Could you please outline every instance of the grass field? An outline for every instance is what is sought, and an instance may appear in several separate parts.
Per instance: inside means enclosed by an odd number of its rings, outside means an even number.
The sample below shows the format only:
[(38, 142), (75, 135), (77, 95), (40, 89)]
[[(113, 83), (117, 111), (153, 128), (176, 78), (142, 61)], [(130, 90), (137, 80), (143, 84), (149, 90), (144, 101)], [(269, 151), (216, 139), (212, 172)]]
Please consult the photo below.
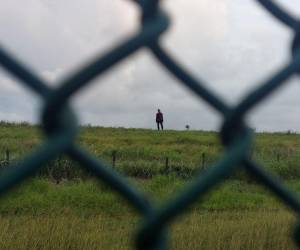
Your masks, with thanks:
[[(153, 176), (168, 173), (175, 173), (180, 177), (187, 178), (191, 177), (197, 172), (207, 168), (219, 158), (223, 149), (222, 145), (219, 140), (218, 134), (214, 132), (192, 131), (165, 131), (159, 134), (156, 130), (134, 129), (91, 127), (82, 127), (78, 140), (79, 144), (86, 148), (92, 153), (98, 157), (112, 164), (112, 154), (116, 151), (116, 170), (128, 176), (144, 178), (150, 178)], [(288, 132), (286, 133), (263, 133), (257, 134), (252, 157), (276, 174), (285, 179), (300, 179), (300, 170), (299, 166), (300, 158), (300, 135)], [(9, 150), (11, 160), (18, 159), (38, 146), (42, 142), (43, 137), (38, 127), (16, 124), (1, 123), (0, 124), (0, 158), (4, 160), (6, 151)], [(84, 178), (86, 174), (78, 168), (77, 163), (73, 162), (65, 157), (61, 157), (46, 165), (49, 167), (41, 171), (42, 176), (51, 176), (56, 179), (67, 178)], [(246, 174), (240, 172), (235, 174), (232, 178), (247, 180)], [(168, 168), (166, 168), (166, 158), (168, 158)]]
[[(137, 224), (138, 218), (132, 215), (114, 216), (110, 216), (98, 214), (91, 217), (84, 217), (68, 213), (58, 216), (45, 215), (41, 216), (11, 216), (1, 217), (0, 224), (1, 228), (0, 239), (0, 249), (132, 249), (134, 244), (132, 237), (135, 231)], [(268, 249), (294, 249), (294, 245), (290, 238), (292, 221), (291, 216), (287, 213), (282, 211), (272, 212), (236, 212), (225, 211), (221, 212), (204, 212), (200, 214), (197, 212), (192, 212), (187, 216), (179, 220), (172, 226), (170, 244), (172, 249), (261, 249), (259, 250)]]
[[(47, 164), (49, 165), (35, 177), (22, 184), (2, 197), (0, 204), (0, 249), (133, 249), (133, 236), (142, 220), (135, 210), (109, 188), (78, 168), (77, 164), (65, 158)], [(292, 238), (296, 216), (261, 185), (251, 179), (243, 172), (239, 172), (217, 187), (210, 193), (198, 200), (194, 205), (171, 224), (170, 241), (171, 249), (295, 249)], [(156, 131), (137, 129), (121, 129), (83, 127), (77, 142), (97, 156), (111, 162), (112, 152), (116, 151), (116, 170), (127, 175), (127, 179), (149, 197), (155, 205), (160, 206), (179, 191), (192, 177), (194, 173), (209, 167), (211, 163), (217, 160), (223, 150), (216, 133), (196, 131), (165, 131), (161, 134)], [(263, 133), (257, 135), (253, 152), (253, 157), (282, 178), (294, 192), (300, 193), (300, 172), (298, 168), (298, 149), (300, 145), (300, 135), (288, 133)], [(8, 148), (10, 154), (10, 161), (16, 160), (39, 145), (44, 140), (38, 128), (26, 125), (1, 123), (0, 128), (0, 152), (5, 160), (5, 152)], [(165, 160), (167, 156), (169, 160), (169, 168), (166, 172)], [(203, 152), (205, 157), (203, 163)]]
[[(138, 227), (141, 219), (137, 213), (107, 187), (92, 180), (81, 182), (68, 182), (57, 185), (47, 180), (33, 179), (20, 186), (2, 198), (0, 209), (0, 227), (0, 249), (132, 249), (134, 243), (132, 238)], [(237, 181), (227, 181), (208, 195), (200, 200), (171, 225), (171, 249), (293, 249), (292, 230), (296, 220), (292, 213), (260, 186)], [(144, 191), (159, 207), (165, 199), (179, 191), (186, 182), (174, 177), (158, 176), (150, 180), (142, 180), (130, 179), (132, 184)], [(289, 186), (298, 192), (300, 188), (300, 183), (296, 181), (289, 181)]]

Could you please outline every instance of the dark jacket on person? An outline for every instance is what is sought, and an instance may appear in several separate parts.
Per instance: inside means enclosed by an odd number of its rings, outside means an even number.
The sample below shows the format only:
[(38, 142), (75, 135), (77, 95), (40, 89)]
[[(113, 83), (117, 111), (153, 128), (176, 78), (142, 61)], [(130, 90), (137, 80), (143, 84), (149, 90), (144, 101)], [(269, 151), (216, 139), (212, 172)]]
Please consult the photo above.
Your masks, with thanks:
[(159, 111), (156, 115), (156, 122), (163, 122), (163, 114), (160, 112)]

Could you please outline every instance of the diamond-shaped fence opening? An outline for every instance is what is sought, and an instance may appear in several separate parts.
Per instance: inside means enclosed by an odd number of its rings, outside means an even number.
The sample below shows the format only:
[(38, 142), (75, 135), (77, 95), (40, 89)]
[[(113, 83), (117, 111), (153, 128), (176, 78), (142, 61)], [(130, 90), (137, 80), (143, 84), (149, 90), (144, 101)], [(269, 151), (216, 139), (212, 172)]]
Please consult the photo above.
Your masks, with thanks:
[[(0, 179), (0, 191), (4, 193), (18, 183), (33, 174), (48, 162), (55, 159), (63, 153), (67, 155), (83, 167), (87, 169), (121, 195), (134, 207), (140, 212), (143, 218), (143, 225), (138, 231), (136, 238), (136, 249), (167, 249), (167, 240), (168, 224), (180, 214), (192, 203), (228, 176), (232, 175), (234, 170), (239, 166), (243, 167), (297, 213), (300, 211), (300, 203), (298, 197), (279, 180), (250, 158), (250, 154), (252, 142), (252, 131), (245, 122), (245, 116), (249, 114), (252, 108), (286, 83), (289, 78), (300, 71), (300, 53), (298, 49), (300, 45), (300, 26), (298, 20), (270, 0), (256, 0), (266, 9), (295, 33), (295, 38), (292, 45), (292, 59), (287, 65), (250, 93), (237, 105), (233, 107), (228, 105), (213, 93), (205, 88), (205, 84), (192, 75), (169, 54), (166, 48), (163, 48), (159, 42), (159, 38), (169, 28), (169, 16), (161, 9), (159, 0), (134, 0), (140, 6), (141, 14), (141, 27), (137, 32), (126, 40), (121, 42), (111, 50), (105, 53), (91, 61), (78, 71), (70, 75), (53, 88), (43, 80), (10, 55), (4, 49), (0, 47), (0, 65), (20, 81), (19, 82), (33, 91), (44, 101), (44, 107), (40, 119), (48, 139), (39, 148), (20, 162), (1, 170)], [(89, 84), (92, 80), (144, 47), (148, 48), (161, 66), (218, 112), (224, 120), (220, 135), (226, 150), (219, 161), (203, 173), (199, 174), (184, 189), (178, 196), (159, 208), (154, 208), (144, 195), (129, 185), (125, 179), (108, 166), (77, 145), (74, 140), (77, 134), (76, 113), (69, 104), (69, 99), (77, 92)], [(297, 243), (300, 238), (300, 227), (296, 228), (295, 239)]]

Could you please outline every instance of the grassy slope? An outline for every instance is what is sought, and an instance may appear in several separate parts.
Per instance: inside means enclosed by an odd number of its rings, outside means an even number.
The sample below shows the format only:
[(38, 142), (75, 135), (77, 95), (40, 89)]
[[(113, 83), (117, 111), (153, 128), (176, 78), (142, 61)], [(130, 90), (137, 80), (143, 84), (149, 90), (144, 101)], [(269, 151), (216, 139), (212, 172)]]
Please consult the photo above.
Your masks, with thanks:
[[(92, 217), (81, 217), (70, 213), (59, 216), (44, 215), (42, 216), (7, 216), (0, 219), (0, 249), (53, 249), (57, 250), (68, 249), (133, 249), (133, 236), (138, 225), (136, 217), (126, 216), (110, 216), (96, 215)], [(172, 225), (171, 244), (171, 249), (179, 250), (192, 249), (225, 249), (239, 250), (237, 249), (282, 250), (294, 249), (293, 242), (290, 238), (293, 220), (291, 215), (283, 211), (277, 212), (228, 212), (208, 213), (191, 213), (187, 216), (178, 220)]]
[[(117, 169), (126, 174), (132, 176), (136, 176), (143, 175), (145, 171), (150, 176), (158, 174), (164, 169), (166, 157), (169, 157), (169, 166), (185, 173), (190, 169), (197, 170), (208, 167), (220, 157), (223, 148), (218, 138), (218, 134), (213, 132), (189, 131), (164, 131), (163, 133), (151, 130), (139, 129), (105, 128), (95, 128), (83, 127), (77, 141), (95, 155), (104, 159), (108, 162), (112, 162), (112, 151), (117, 150)], [(300, 135), (296, 134), (273, 133), (273, 134), (261, 133), (263, 134), (257, 134), (254, 148), (253, 157), (275, 173), (285, 179), (296, 179), (300, 178), (300, 169), (299, 165), (300, 159)], [(15, 125), (2, 125), (0, 127), (0, 159), (4, 158), (6, 149), (9, 149), (11, 153), (11, 158), (16, 159), (38, 146), (41, 141), (41, 135), (39, 131), (36, 127)], [(75, 166), (76, 164), (67, 159), (62, 162), (55, 163), (59, 169)], [(205, 153), (205, 165), (202, 164), (202, 153)]]
[[(0, 214), (16, 215), (29, 214), (61, 213), (65, 211), (71, 211), (80, 215), (101, 214), (114, 214), (135, 213), (134, 209), (124, 203), (123, 199), (107, 186), (96, 180), (92, 180), (81, 182), (74, 182), (70, 181), (57, 185), (45, 179), (39, 179), (35, 178), (27, 181), (12, 191), (8, 192), (1, 200), (0, 207)], [(243, 210), (283, 210), (284, 206), (275, 198), (262, 186), (247, 183), (239, 181), (227, 181), (215, 188), (192, 206), (193, 210), (206, 211)], [(150, 180), (144, 180), (130, 179), (129, 182), (146, 195), (158, 206), (162, 205), (166, 201), (171, 197), (176, 195), (188, 182), (172, 176), (157, 176)], [(300, 181), (289, 181), (288, 184), (290, 188), (300, 194)]]
[[(138, 215), (106, 186), (97, 184), (92, 180), (83, 181), (77, 180), (56, 185), (45, 179), (34, 179), (22, 185), (2, 198), (0, 204), (0, 249), (129, 249), (132, 243), (130, 240), (139, 220)], [(189, 212), (177, 220), (172, 227), (172, 249), (292, 249), (291, 232), (292, 222), (296, 220), (293, 215), (265, 190), (256, 184), (237, 180), (229, 180), (194, 205)], [(191, 168), (201, 165), (201, 153), (206, 152), (208, 162), (217, 159), (222, 149), (215, 133), (191, 131), (186, 132), (166, 131), (162, 134), (155, 131), (136, 129), (84, 128), (78, 142), (88, 148), (92, 153), (110, 160), (112, 150), (118, 150), (118, 165), (129, 168), (137, 165), (143, 168), (157, 166), (159, 162), (163, 167), (164, 157), (168, 156), (174, 164), (188, 164)], [(300, 145), (300, 135), (272, 134), (257, 134), (254, 157), (286, 179), (290, 187), (299, 192), (300, 188), (298, 165), (298, 149)], [(30, 126), (0, 125), (0, 154), (8, 148), (16, 158), (38, 145), (41, 141), (41, 136), (36, 128)], [(150, 180), (130, 179), (132, 183), (152, 197), (157, 204), (171, 195), (175, 195), (186, 181), (173, 175), (167, 176), (156, 176)]]
[[(111, 192), (109, 188), (94, 181), (80, 182), (81, 183), (69, 182), (58, 185), (53, 184), (47, 180), (35, 179), (26, 182), (2, 198), (0, 205), (0, 249), (132, 249), (133, 237), (141, 220), (138, 214), (118, 196)], [(221, 186), (217, 188), (209, 195), (200, 200), (171, 224), (171, 241), (172, 249), (286, 249), (293, 249), (293, 243), (291, 239), (292, 229), (295, 222), (295, 217), (265, 190), (259, 186), (236, 181), (227, 181)], [(129, 180), (155, 201), (157, 206), (170, 196), (175, 194), (186, 182), (179, 179), (165, 176), (159, 176), (149, 180)], [(300, 191), (300, 182), (293, 181), (288, 183), (291, 188)]]

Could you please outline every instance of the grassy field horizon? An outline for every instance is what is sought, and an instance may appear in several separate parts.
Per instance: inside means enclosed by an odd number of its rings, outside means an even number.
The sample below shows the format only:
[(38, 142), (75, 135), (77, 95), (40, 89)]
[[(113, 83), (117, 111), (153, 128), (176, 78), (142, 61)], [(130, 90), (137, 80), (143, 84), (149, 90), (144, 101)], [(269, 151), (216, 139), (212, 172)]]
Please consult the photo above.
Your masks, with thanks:
[[(133, 238), (142, 220), (141, 216), (109, 187), (81, 168), (69, 158), (62, 156), (49, 163), (34, 176), (2, 196), (0, 204), (0, 249), (132, 249), (134, 245)], [(241, 169), (214, 188), (207, 194), (199, 199), (170, 225), (170, 249), (295, 249), (292, 237), (297, 216), (292, 212), (266, 188)], [(159, 207), (181, 191), (184, 186), (190, 182), (195, 174), (199, 174), (212, 166), (222, 155), (223, 149), (216, 132), (192, 131), (168, 131), (158, 132), (153, 130), (93, 127), (81, 127), (77, 142), (98, 158), (103, 159), (141, 192), (151, 200), (152, 204)], [(300, 194), (300, 182), (299, 157), (300, 135), (292, 133), (257, 133), (252, 154), (253, 158), (260, 162), (264, 167), (280, 177), (294, 193)], [(44, 139), (39, 127), (23, 124), (0, 124), (0, 160), (3, 168), (7, 167), (7, 149), (9, 153), (9, 162), (17, 161), (40, 145)], [(113, 153), (116, 155), (115, 167), (112, 160)]]
[[(80, 127), (77, 143), (89, 151), (95, 156), (111, 165), (113, 164), (113, 155), (115, 155), (115, 169), (127, 176), (146, 178), (150, 178), (156, 175), (175, 173), (184, 178), (192, 177), (196, 173), (204, 170), (208, 168), (221, 157), (224, 149), (221, 143), (217, 132), (193, 131), (158, 131), (147, 129), (137, 129), (90, 127)], [(284, 179), (296, 179), (300, 178), (300, 170), (299, 166), (300, 158), (300, 134), (287, 132), (281, 133), (256, 133), (252, 153), (253, 158), (275, 174)], [(0, 125), (0, 160), (5, 161), (7, 152), (11, 161), (18, 160), (41, 144), (45, 138), (38, 126), (33, 126), (26, 124), (2, 123)], [(77, 163), (72, 161), (66, 157), (59, 157), (46, 165), (46, 169), (42, 173), (46, 176), (53, 175), (54, 179), (67, 178), (77, 178), (84, 177), (84, 171), (79, 170)], [(245, 173), (240, 172), (231, 176), (231, 178), (247, 180)]]

